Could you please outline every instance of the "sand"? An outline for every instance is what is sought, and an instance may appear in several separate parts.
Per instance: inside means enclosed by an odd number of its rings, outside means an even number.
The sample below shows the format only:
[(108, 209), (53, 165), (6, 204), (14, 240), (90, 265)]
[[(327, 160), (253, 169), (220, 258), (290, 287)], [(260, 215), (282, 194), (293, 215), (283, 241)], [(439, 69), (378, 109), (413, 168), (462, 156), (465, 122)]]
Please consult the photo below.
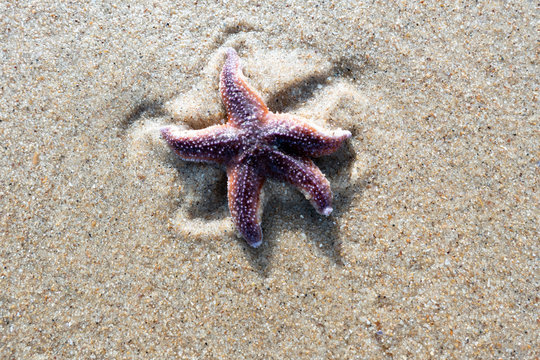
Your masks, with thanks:
[[(540, 142), (538, 100), (537, 9), (534, 2), (365, 2), (348, 1), (186, 2), (94, 2), (83, 5), (44, 0), (33, 2), (3, 2), (0, 6), (0, 359), (127, 358), (275, 359), (496, 358), (534, 359), (539, 357), (539, 208)], [(316, 161), (333, 186), (335, 212), (328, 218), (318, 215), (301, 193), (286, 185), (270, 181), (265, 186), (264, 243), (259, 250), (250, 249), (233, 228), (227, 206), (225, 173), (220, 166), (179, 161), (156, 132), (165, 123), (198, 129), (222, 121), (224, 112), (217, 90), (224, 46), (234, 46), (241, 56), (246, 76), (274, 111), (299, 114), (324, 127), (349, 129), (354, 135), (339, 152)]]

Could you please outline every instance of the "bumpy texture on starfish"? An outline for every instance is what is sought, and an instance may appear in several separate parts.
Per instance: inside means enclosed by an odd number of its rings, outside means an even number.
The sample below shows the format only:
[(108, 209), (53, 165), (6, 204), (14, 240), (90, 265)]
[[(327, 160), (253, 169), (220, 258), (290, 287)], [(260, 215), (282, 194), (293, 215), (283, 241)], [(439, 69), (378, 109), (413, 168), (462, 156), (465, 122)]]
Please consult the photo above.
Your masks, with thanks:
[(304, 119), (295, 116), (270, 112), (257, 92), (247, 84), (241, 71), (240, 60), (235, 50), (229, 47), (226, 51), (226, 58), (220, 77), (220, 92), (227, 114), (227, 123), (198, 130), (183, 130), (175, 126), (167, 126), (161, 129), (162, 136), (183, 160), (215, 162), (226, 165), (228, 180), (228, 198), (229, 208), (235, 225), (250, 246), (257, 247), (262, 243), (262, 232), (260, 224), (261, 212), (260, 193), (266, 177), (290, 183), (302, 191), (319, 213), (328, 216), (332, 211), (332, 193), (327, 179), (309, 157), (317, 157), (329, 154), (337, 150), (345, 139), (351, 136), (351, 132), (342, 130), (328, 131), (307, 123)]

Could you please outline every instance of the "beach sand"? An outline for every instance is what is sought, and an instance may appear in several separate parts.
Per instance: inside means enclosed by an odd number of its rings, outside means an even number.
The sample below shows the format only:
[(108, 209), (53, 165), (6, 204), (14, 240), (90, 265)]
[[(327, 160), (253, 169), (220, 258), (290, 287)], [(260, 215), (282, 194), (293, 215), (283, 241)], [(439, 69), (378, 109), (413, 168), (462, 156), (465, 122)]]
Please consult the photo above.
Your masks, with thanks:
[[(539, 357), (539, 208), (540, 142), (538, 100), (537, 9), (534, 2), (366, 2), (290, 1), (244, 2), (148, 2), (72, 4), (48, 1), (4, 2), (0, 5), (0, 142), (0, 359), (125, 358), (278, 359), (491, 358), (535, 359)], [(196, 129), (222, 122), (225, 114), (218, 92), (218, 77), (226, 45), (238, 49), (248, 81), (259, 91), (272, 111), (299, 114), (324, 127), (348, 129), (354, 135), (337, 153), (316, 160), (334, 190), (334, 211), (329, 218), (318, 215), (304, 196), (292, 187), (271, 181), (264, 185), (263, 244), (254, 251), (236, 234), (227, 208), (225, 171), (217, 165), (181, 161), (159, 136), (158, 127), (169, 123)]]

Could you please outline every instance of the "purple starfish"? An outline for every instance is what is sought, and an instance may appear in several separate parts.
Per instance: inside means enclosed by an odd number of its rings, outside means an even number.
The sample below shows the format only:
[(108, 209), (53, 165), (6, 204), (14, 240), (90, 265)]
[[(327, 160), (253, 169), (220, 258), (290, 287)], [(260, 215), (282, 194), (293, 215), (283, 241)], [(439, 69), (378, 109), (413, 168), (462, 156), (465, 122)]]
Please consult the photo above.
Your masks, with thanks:
[(305, 195), (320, 214), (328, 216), (332, 211), (332, 194), (328, 180), (309, 157), (318, 157), (332, 153), (338, 149), (344, 140), (351, 137), (351, 132), (342, 130), (328, 131), (307, 123), (304, 119), (295, 116), (270, 112), (257, 92), (247, 84), (241, 71), (240, 60), (235, 50), (229, 47), (226, 51), (226, 60), (220, 76), (220, 93), (227, 112), (227, 123), (198, 130), (183, 130), (175, 126), (168, 126), (161, 129), (162, 136), (182, 159), (193, 161), (208, 161), (226, 165), (228, 180), (228, 198), (229, 208), (235, 225), (250, 246), (257, 248), (262, 242), (262, 232), (260, 224), (261, 212), (260, 195), (266, 177), (290, 183), (298, 188)]

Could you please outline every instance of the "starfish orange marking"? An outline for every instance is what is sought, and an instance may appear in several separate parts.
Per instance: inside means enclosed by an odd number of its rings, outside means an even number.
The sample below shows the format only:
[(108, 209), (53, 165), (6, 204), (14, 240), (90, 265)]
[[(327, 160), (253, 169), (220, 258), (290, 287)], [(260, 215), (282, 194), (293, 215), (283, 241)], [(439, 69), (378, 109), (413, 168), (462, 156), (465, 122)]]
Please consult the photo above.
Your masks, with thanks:
[(237, 228), (249, 245), (256, 248), (262, 243), (262, 232), (260, 224), (261, 213), (260, 194), (266, 177), (290, 183), (302, 191), (319, 213), (328, 216), (332, 211), (332, 194), (328, 180), (310, 158), (326, 155), (336, 151), (345, 140), (351, 136), (351, 132), (342, 130), (329, 131), (310, 124), (300, 117), (270, 112), (259, 94), (247, 84), (241, 71), (240, 60), (235, 50), (229, 47), (226, 51), (226, 59), (220, 77), (220, 92), (227, 114), (227, 122), (223, 125), (216, 125), (200, 130), (183, 130), (175, 126), (167, 126), (161, 129), (161, 134), (175, 152), (184, 160), (217, 162), (226, 166), (228, 179), (228, 202), (232, 218)]

